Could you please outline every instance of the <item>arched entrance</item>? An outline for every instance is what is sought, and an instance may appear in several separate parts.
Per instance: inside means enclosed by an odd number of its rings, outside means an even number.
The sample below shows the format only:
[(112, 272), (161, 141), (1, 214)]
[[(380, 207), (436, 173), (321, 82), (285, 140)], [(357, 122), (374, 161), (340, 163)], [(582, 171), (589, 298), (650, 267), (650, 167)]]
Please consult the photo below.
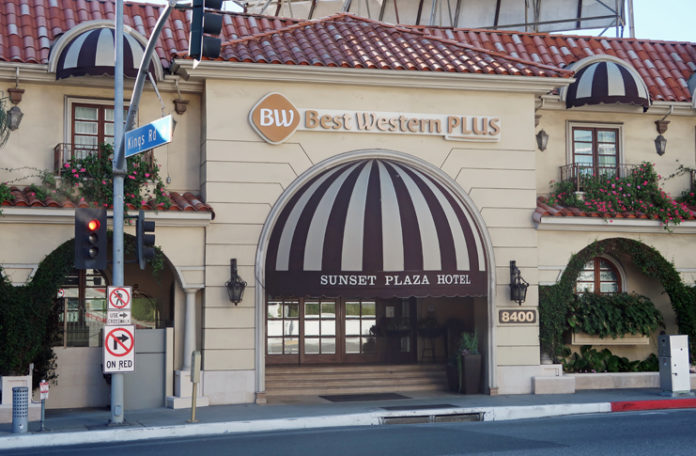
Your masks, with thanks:
[(257, 302), (257, 391), (264, 391), (265, 366), (280, 364), (298, 365), (368, 363), (385, 364), (434, 362), (445, 363), (449, 354), (453, 353), (461, 331), (477, 332), (490, 364), (491, 356), (490, 312), (492, 283), (490, 243), (479, 215), (471, 201), (458, 185), (436, 168), (413, 157), (388, 151), (362, 151), (343, 154), (316, 165), (293, 183), (277, 201), (264, 226), (257, 254)]
[[(111, 283), (111, 262), (105, 270), (78, 270), (72, 268), (74, 255), (73, 239), (58, 247), (43, 260), (34, 277), (51, 275), (51, 283), (44, 286), (53, 290), (53, 306), (51, 348), (56, 357), (55, 366), (58, 377), (47, 403), (47, 408), (99, 407), (109, 405), (109, 377), (102, 374), (102, 330), (106, 323), (106, 289)], [(160, 407), (164, 405), (166, 355), (173, 349), (167, 346), (166, 331), (170, 331), (174, 324), (174, 296), (177, 277), (176, 272), (164, 257), (164, 267), (155, 273), (149, 264), (147, 271), (141, 271), (136, 263), (127, 263), (124, 268), (126, 284), (132, 288), (131, 321), (135, 325), (138, 342), (136, 349), (136, 371), (126, 377), (126, 409), (133, 409), (151, 407)], [(126, 260), (134, 251), (134, 236), (125, 235)]]

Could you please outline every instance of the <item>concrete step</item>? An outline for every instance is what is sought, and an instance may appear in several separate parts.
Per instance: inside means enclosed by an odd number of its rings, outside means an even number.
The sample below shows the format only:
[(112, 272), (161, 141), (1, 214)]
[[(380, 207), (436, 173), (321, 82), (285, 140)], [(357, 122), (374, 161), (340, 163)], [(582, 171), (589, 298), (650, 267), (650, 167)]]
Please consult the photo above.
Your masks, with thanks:
[(270, 396), (344, 394), (354, 394), (384, 392), (425, 391), (442, 391), (447, 389), (447, 379), (444, 365), (435, 364), (411, 365), (353, 365), (331, 366), (269, 366), (266, 370), (266, 394)]

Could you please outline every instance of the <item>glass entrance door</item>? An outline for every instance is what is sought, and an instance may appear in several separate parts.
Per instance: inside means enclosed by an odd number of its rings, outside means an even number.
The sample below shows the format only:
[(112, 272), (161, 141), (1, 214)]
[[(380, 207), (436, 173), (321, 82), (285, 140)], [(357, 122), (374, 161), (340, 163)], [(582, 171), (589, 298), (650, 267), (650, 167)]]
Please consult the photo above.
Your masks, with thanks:
[(375, 335), (377, 304), (376, 300), (310, 298), (294, 299), (271, 299), (267, 300), (266, 343), (267, 362), (271, 364), (299, 364), (345, 362), (377, 362), (377, 339)]

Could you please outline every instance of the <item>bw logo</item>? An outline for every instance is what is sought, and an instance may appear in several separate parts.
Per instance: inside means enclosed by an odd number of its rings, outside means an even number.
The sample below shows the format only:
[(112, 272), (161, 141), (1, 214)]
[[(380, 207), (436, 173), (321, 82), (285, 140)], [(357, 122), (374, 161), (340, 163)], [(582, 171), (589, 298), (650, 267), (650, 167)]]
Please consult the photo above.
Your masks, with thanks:
[(293, 134), (300, 122), (300, 114), (290, 101), (282, 95), (278, 93), (270, 93), (260, 100), (251, 111), (249, 115), (249, 119), (251, 124), (258, 134), (268, 142), (272, 144), (278, 144), (283, 142)]

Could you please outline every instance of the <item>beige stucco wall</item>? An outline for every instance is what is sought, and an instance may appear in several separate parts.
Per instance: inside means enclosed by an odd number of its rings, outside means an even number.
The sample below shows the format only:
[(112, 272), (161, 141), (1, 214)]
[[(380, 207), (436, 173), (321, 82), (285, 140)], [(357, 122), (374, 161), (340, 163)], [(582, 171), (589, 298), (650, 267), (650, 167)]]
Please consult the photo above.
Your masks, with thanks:
[[(0, 182), (12, 182), (15, 186), (39, 182), (38, 174), (44, 170), (53, 170), (53, 150), (57, 144), (70, 142), (68, 99), (112, 105), (114, 98), (113, 80), (109, 78), (71, 78), (60, 81), (53, 81), (44, 77), (45, 81), (35, 82), (25, 82), (20, 78), (19, 88), (26, 89), (18, 106), (24, 114), (19, 129), (11, 133), (0, 157), (0, 168), (8, 168), (12, 170), (0, 169)], [(182, 192), (189, 191), (199, 195), (200, 105), (200, 95), (192, 91), (184, 92), (181, 97), (189, 102), (187, 110), (183, 115), (175, 114), (173, 100), (179, 96), (173, 83), (169, 81), (159, 85), (163, 106), (149, 84), (145, 86), (135, 127), (143, 125), (171, 113), (176, 122), (172, 143), (155, 149), (154, 155), (161, 167), (160, 174), (163, 180), (170, 176), (169, 190)], [(127, 81), (124, 97), (127, 106), (131, 96), (132, 81)], [(0, 81), (0, 89), (16, 86), (14, 80)], [(6, 109), (13, 105), (6, 100)]]
[[(207, 80), (205, 114), (206, 120), (202, 168), (205, 200), (216, 209), (216, 218), (207, 229), (206, 250), (206, 296), (202, 326), (204, 337), (204, 367), (206, 371), (255, 369), (255, 349), (254, 337), (255, 275), (261, 272), (255, 268), (257, 247), (263, 224), (282, 192), (302, 173), (323, 160), (345, 152), (378, 149), (404, 153), (435, 166), (456, 182), (474, 202), (473, 210), (480, 213), (493, 248), (496, 282), (495, 308), (510, 307), (508, 285), (510, 260), (517, 260), (523, 275), (532, 285), (525, 306), (537, 306), (537, 233), (530, 217), (536, 198), (533, 95), (460, 90), (422, 89), (293, 83), (270, 84), (265, 83)], [(298, 131), (283, 144), (271, 145), (264, 142), (251, 127), (247, 119), (251, 108), (270, 91), (282, 93), (299, 109), (308, 108), (343, 110), (500, 116), (502, 131), (500, 141), (493, 143), (457, 142), (429, 136), (314, 132)], [(487, 316), (489, 328), (495, 328), (495, 357), (502, 365), (539, 365), (537, 325), (501, 328)], [(229, 303), (221, 286), (229, 278), (229, 258), (238, 258), (240, 274), (249, 284), (242, 303), (236, 306)]]
[(666, 118), (670, 123), (667, 131), (664, 135), (667, 140), (666, 154), (659, 156), (656, 152), (654, 141), (658, 134), (655, 121), (663, 118), (668, 113), (664, 109), (654, 108), (644, 114), (641, 109), (618, 105), (611, 111), (603, 105), (593, 108), (575, 108), (567, 110), (560, 102), (548, 102), (546, 108), (537, 112), (541, 117), (537, 131), (543, 128), (549, 135), (548, 148), (544, 151), (537, 151), (537, 169), (536, 184), (540, 195), (548, 195), (550, 188), (549, 181), (561, 179), (559, 167), (572, 162), (572, 150), (569, 141), (569, 123), (574, 122), (593, 124), (604, 124), (609, 127), (621, 127), (620, 162), (627, 164), (639, 164), (645, 161), (653, 163), (658, 174), (663, 177), (661, 184), (665, 191), (676, 197), (689, 187), (689, 176), (684, 175), (666, 179), (676, 171), (680, 164), (692, 168), (696, 167), (696, 155), (695, 136), (696, 112), (690, 109), (680, 110)]

